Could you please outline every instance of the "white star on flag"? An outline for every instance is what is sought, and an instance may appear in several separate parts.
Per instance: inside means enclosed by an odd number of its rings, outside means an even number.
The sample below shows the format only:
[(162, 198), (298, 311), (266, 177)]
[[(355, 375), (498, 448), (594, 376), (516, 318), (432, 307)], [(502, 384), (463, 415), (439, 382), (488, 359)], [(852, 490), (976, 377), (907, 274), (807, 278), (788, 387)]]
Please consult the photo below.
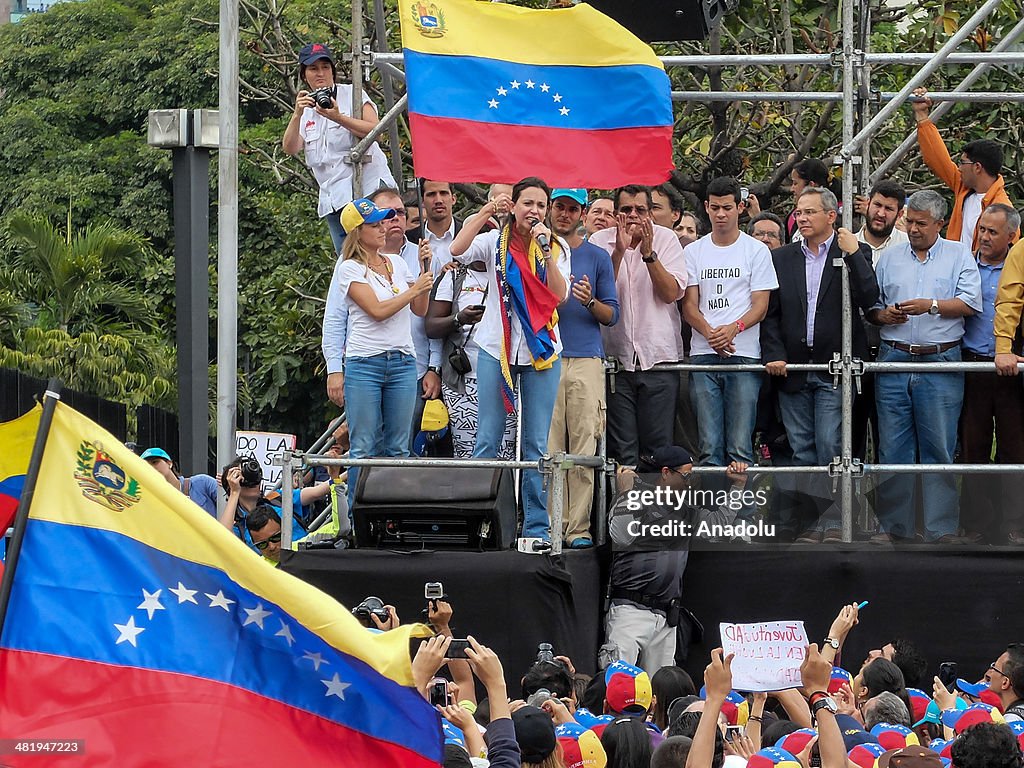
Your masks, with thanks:
[(217, 594), (213, 595), (208, 593), (203, 593), (211, 600), (209, 608), (219, 607), (230, 613), (229, 605), (234, 603), (235, 601), (228, 599), (220, 589)]
[(569, 108), (563, 107), (559, 109), (559, 111), (561, 115), (566, 116), (569, 114), (570, 110)]
[(487, 103), (489, 103), (489, 107), (493, 109), (498, 107), (499, 103), (499, 102), (493, 99), (492, 99)]
[(162, 590), (157, 589), (155, 593), (150, 593), (143, 588), (144, 601), (136, 609), (146, 609), (150, 621), (153, 617), (156, 610), (166, 610), (159, 601)]
[(535, 84), (533, 81), (528, 79), (525, 83), (528, 89), (533, 89)]
[(329, 664), (329, 662), (323, 659), (322, 654), (310, 652), (306, 651), (303, 656), (304, 659), (309, 659), (313, 664), (316, 672), (317, 672), (322, 664)]
[(145, 628), (136, 626), (134, 618), (132, 615), (125, 624), (116, 624), (112, 625), (118, 630), (119, 634), (115, 644), (119, 644), (123, 642), (129, 642), (133, 647), (137, 647), (137, 636), (146, 629)]
[(513, 89), (519, 89), (520, 83), (517, 81), (513, 80), (510, 84)]
[(562, 98), (563, 97), (559, 94), (557, 93), (552, 97), (555, 103), (561, 102)]
[(351, 684), (341, 682), (339, 676), (336, 672), (331, 680), (320, 680), (327, 688), (326, 696), (332, 696), (333, 695), (344, 701), (345, 699), (344, 692)]
[(199, 605), (194, 597), (198, 590), (188, 590), (179, 580), (177, 588), (170, 588), (169, 591), (177, 596), (179, 605), (187, 602)]
[(497, 90), (498, 95), (502, 96), (506, 96), (508, 92), (504, 87), (498, 87)]
[(285, 638), (289, 646), (290, 647), (295, 641), (291, 631), (289, 627), (281, 620), (281, 629), (275, 633), (275, 636), (281, 636)]
[(243, 623), (243, 627), (254, 623), (258, 625), (260, 629), (264, 629), (264, 625), (263, 620), (271, 615), (271, 612), (264, 610), (262, 604), (258, 603), (256, 607), (251, 609), (243, 609), (247, 616), (247, 617)]
[(540, 90), (545, 93), (546, 93), (550, 90), (550, 86), (548, 84), (544, 83), (540, 85)]

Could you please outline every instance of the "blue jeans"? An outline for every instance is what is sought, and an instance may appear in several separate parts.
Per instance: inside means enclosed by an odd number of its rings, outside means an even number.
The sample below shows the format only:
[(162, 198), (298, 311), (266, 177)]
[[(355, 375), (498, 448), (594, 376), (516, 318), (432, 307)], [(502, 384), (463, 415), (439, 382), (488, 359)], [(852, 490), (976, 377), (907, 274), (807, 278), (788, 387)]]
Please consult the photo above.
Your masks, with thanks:
[[(546, 453), (548, 436), (559, 385), (561, 361), (557, 360), (548, 370), (536, 370), (531, 366), (511, 366), (513, 381), (518, 378), (518, 392), (521, 403), (522, 434), (521, 449), (523, 460), (535, 462)], [(473, 458), (496, 458), (501, 447), (506, 421), (506, 414), (502, 393), (502, 378), (499, 361), (481, 349), (477, 365), (478, 387), (478, 429)], [(550, 539), (550, 527), (545, 494), (538, 470), (524, 470), (523, 475), (523, 496), (524, 522), (522, 536)]]
[[(350, 458), (384, 457), (408, 457), (411, 425), (417, 392), (417, 373), (415, 356), (395, 350), (391, 350), (369, 357), (346, 357), (344, 390), (347, 416), (350, 430)], [(353, 506), (359, 468), (353, 467), (349, 470), (348, 491), (349, 508)]]
[[(808, 373), (804, 384), (798, 392), (779, 391), (778, 395), (782, 419), (793, 454), (793, 466), (829, 465), (841, 452), (841, 438), (842, 394), (840, 389), (834, 388), (831, 376)], [(827, 475), (781, 475), (776, 478), (781, 485), (792, 484), (798, 493), (810, 495), (816, 505), (824, 500), (827, 508), (813, 529), (820, 531), (841, 527), (840, 510), (835, 503), (831, 489), (831, 482)]]
[[(963, 373), (877, 373), (876, 378), (876, 398), (879, 422), (879, 462), (885, 464), (952, 464), (957, 440), (957, 429), (963, 398)], [(957, 532), (959, 517), (955, 474), (951, 473), (922, 474), (922, 501), (925, 539), (929, 541)], [(915, 533), (915, 515), (914, 492), (917, 475), (901, 474), (884, 479), (879, 486), (878, 518), (883, 531), (899, 537), (913, 537)], [(956, 362), (961, 360), (960, 348), (956, 347), (936, 355), (913, 355), (893, 348), (891, 344), (882, 341), (878, 362)]]
[[(756, 421), (757, 403), (762, 380), (762, 373), (734, 373), (692, 372), (690, 389), (693, 406), (698, 418), (699, 446), (699, 465), (725, 466), (733, 460), (753, 464), (752, 435)], [(711, 365), (760, 364), (758, 359), (735, 356), (724, 358), (716, 354), (691, 356), (690, 362), (694, 364)]]
[(340, 217), (340, 211), (335, 211), (326, 215), (323, 219), (327, 223), (332, 241), (335, 255), (340, 254), (346, 234), (341, 224)]

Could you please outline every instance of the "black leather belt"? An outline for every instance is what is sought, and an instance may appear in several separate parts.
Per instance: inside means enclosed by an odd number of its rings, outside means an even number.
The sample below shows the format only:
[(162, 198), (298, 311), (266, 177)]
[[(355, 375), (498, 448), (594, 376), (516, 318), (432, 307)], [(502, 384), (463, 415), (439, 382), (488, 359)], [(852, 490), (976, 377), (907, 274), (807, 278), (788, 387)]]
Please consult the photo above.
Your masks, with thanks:
[(909, 344), (901, 342), (889, 342), (893, 348), (914, 355), (927, 355), (938, 354), (960, 346), (961, 341), (956, 341), (939, 344), (924, 345), (918, 344)]

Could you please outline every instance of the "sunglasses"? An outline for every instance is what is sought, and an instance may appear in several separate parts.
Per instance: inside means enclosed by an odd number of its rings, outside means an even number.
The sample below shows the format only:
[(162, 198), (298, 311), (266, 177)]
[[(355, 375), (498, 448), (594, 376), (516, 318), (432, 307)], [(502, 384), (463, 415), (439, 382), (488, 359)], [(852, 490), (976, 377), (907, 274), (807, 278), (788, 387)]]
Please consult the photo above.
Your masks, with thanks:
[(635, 212), (638, 215), (642, 216), (648, 213), (648, 208), (644, 206), (638, 206), (626, 205), (619, 208), (618, 212), (625, 215), (629, 215)]
[(258, 542), (254, 542), (254, 546), (260, 551), (264, 551), (269, 547), (270, 543), (280, 543), (282, 537), (281, 532), (277, 532), (266, 539)]

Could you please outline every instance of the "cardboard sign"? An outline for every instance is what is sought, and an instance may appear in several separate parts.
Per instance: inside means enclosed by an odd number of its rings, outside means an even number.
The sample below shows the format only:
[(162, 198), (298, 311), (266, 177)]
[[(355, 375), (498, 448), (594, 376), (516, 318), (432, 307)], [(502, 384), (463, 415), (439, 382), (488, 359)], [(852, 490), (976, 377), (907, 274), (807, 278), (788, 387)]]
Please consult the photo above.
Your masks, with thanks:
[(804, 659), (808, 643), (803, 621), (778, 621), (743, 624), (720, 623), (720, 629), (724, 654), (736, 654), (731, 666), (734, 690), (748, 692), (765, 692), (795, 688), (801, 685), (800, 666)]
[(266, 492), (277, 484), (281, 477), (281, 467), (274, 464), (285, 450), (294, 450), (296, 446), (296, 436), (291, 434), (259, 432), (249, 432), (241, 431), (236, 433), (236, 456), (255, 455), (263, 470), (263, 491)]

